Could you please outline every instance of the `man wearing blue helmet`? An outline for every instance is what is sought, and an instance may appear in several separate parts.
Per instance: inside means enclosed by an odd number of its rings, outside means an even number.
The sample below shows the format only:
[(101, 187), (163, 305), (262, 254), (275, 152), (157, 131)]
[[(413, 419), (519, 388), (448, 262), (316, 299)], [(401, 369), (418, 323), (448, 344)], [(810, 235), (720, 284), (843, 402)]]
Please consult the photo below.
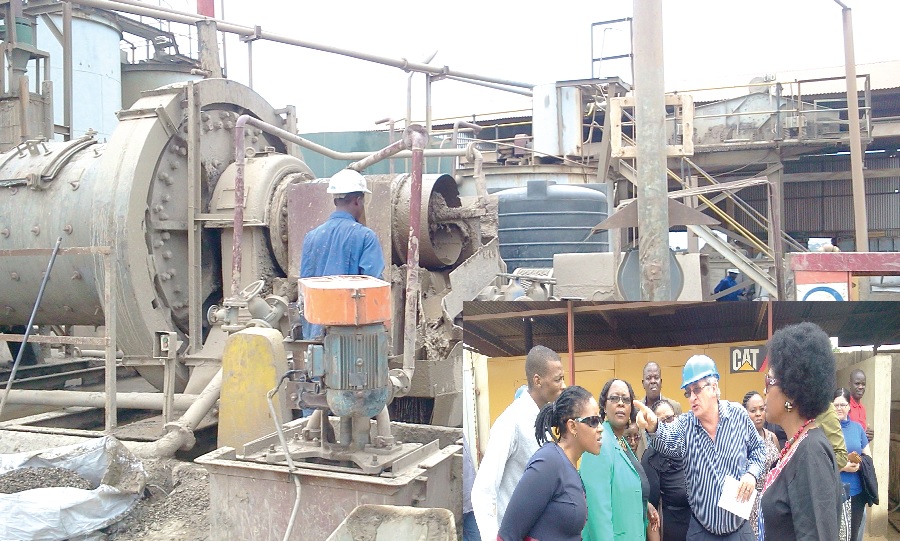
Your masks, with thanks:
[(633, 402), (639, 411), (637, 421), (638, 427), (649, 431), (651, 446), (661, 455), (684, 460), (686, 487), (692, 514), (687, 537), (693, 540), (719, 540), (740, 541), (753, 539), (752, 530), (747, 520), (718, 506), (726, 477), (739, 479), (739, 487), (736, 494), (727, 495), (743, 502), (755, 497), (756, 481), (763, 470), (765, 455), (764, 444), (742, 404), (720, 400), (719, 374), (713, 360), (705, 355), (695, 355), (688, 360), (683, 370), (682, 388), (690, 403), (690, 411), (671, 423), (659, 423), (652, 410), (639, 401)]

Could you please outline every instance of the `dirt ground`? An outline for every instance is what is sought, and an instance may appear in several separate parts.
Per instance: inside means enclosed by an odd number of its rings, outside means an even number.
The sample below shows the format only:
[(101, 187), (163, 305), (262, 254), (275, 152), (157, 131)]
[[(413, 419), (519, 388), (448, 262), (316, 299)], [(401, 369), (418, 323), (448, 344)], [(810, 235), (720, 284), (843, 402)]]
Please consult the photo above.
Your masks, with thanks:
[(148, 477), (144, 496), (130, 513), (121, 521), (104, 529), (109, 541), (206, 541), (210, 539), (209, 508), (209, 480), (207, 471), (198, 464), (170, 459), (143, 460)]

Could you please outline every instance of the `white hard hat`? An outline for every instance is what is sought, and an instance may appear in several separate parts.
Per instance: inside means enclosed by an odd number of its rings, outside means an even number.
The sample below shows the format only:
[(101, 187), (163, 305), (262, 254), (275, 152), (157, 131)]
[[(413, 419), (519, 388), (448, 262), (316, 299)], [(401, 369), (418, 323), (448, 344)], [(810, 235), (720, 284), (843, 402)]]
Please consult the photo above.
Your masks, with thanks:
[(735, 268), (731, 268), (726, 271), (729, 273), (739, 274), (739, 270)]
[(347, 194), (355, 192), (372, 193), (367, 187), (366, 179), (357, 171), (350, 169), (343, 169), (332, 176), (327, 189), (327, 193), (332, 194)]

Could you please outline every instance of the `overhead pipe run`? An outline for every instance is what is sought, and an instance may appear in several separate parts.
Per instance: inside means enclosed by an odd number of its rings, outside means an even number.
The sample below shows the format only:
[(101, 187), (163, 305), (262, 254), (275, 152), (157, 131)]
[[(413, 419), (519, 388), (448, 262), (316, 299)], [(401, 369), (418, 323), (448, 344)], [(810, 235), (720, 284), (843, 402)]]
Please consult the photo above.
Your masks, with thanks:
[(447, 67), (435, 67), (424, 63), (412, 62), (404, 58), (397, 59), (340, 48), (284, 36), (264, 31), (259, 26), (251, 27), (238, 25), (224, 21), (200, 16), (196, 14), (178, 11), (158, 6), (148, 6), (142, 2), (134, 0), (71, 0), (72, 3), (103, 9), (123, 12), (193, 25), (202, 20), (210, 20), (216, 23), (218, 30), (243, 36), (267, 40), (340, 55), (394, 67), (407, 71), (420, 72), (437, 76), (451, 76), (467, 82), (495, 83), (502, 91), (504, 86), (531, 90), (534, 84), (507, 80), (452, 70)]

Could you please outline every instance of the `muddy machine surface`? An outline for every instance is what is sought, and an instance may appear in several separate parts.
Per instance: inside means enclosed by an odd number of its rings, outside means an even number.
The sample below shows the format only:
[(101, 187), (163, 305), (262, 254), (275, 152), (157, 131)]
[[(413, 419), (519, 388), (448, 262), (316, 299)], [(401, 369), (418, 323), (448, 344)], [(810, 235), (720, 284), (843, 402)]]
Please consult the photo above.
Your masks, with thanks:
[[(167, 433), (186, 434), (167, 445), (167, 452), (193, 445), (190, 433), (221, 393), (219, 435), (224, 454), (207, 457), (214, 486), (239, 472), (252, 478), (274, 478), (293, 495), (290, 478), (314, 485), (337, 482), (349, 491), (348, 512), (362, 500), (390, 504), (451, 507), (460, 498), (449, 490), (454, 439), (413, 429), (409, 438), (398, 437), (387, 406), (393, 400), (418, 402), (416, 422), (458, 427), (462, 423), (460, 326), (462, 304), (491, 282), (501, 266), (495, 231), (481, 230), (487, 204), (478, 198), (460, 199), (453, 177), (430, 175), (371, 176), (366, 222), (381, 238), (387, 265), (384, 282), (378, 281), (379, 315), (370, 321), (325, 321), (329, 330), (324, 343), (310, 344), (291, 334), (301, 245), (305, 233), (326, 219), (334, 208), (324, 180), (315, 179), (294, 143), (271, 133), (294, 133), (293, 108), (277, 111), (251, 89), (231, 81), (215, 78), (175, 84), (144, 93), (130, 109), (119, 112), (119, 124), (106, 144), (91, 134), (65, 142), (29, 140), (0, 155), (0, 251), (0, 327), (27, 324), (49, 248), (62, 236), (63, 250), (51, 274), (35, 323), (76, 337), (81, 326), (100, 326), (106, 337), (98, 342), (121, 351), (122, 361), (162, 392), (150, 408), (164, 409)], [(300, 408), (319, 408), (313, 416), (271, 432)], [(253, 401), (255, 426), (247, 427), (242, 399)], [(343, 515), (335, 514), (322, 525), (322, 538), (336, 527)], [(252, 354), (251, 343), (263, 345), (265, 370)], [(176, 421), (173, 413), (190, 405), (199, 410)], [(254, 119), (234, 141), (241, 117)], [(266, 408), (266, 393), (275, 385), (274, 401)], [(342, 291), (359, 294), (359, 283)], [(325, 407), (337, 415), (329, 421)]]

